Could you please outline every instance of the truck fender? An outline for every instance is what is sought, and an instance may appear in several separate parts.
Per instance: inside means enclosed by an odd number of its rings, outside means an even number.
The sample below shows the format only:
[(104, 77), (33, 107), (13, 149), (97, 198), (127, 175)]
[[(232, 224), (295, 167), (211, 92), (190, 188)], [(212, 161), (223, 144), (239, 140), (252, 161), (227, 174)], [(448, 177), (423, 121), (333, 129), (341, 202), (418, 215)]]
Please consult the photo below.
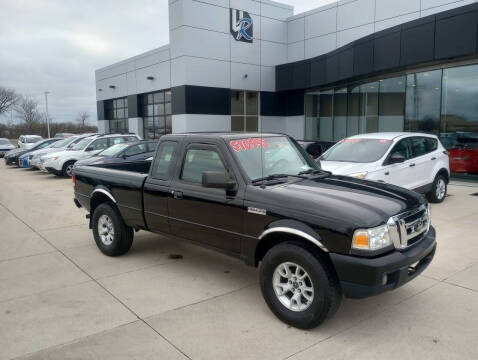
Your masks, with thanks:
[(268, 225), (260, 235), (259, 237), (259, 241), (256, 246), (254, 261), (256, 265), (270, 248), (275, 245), (268, 242), (267, 238), (272, 235), (277, 234), (289, 234), (302, 239), (316, 246), (324, 252), (328, 253), (329, 251), (323, 243), (321, 237), (309, 226), (296, 220), (278, 220)]
[(109, 201), (112, 201), (116, 206), (117, 202), (116, 200), (109, 190), (105, 187), (101, 185), (98, 185), (92, 192), (90, 198), (90, 208), (89, 227), (92, 228), (92, 224), (93, 214), (96, 207), (102, 203)]

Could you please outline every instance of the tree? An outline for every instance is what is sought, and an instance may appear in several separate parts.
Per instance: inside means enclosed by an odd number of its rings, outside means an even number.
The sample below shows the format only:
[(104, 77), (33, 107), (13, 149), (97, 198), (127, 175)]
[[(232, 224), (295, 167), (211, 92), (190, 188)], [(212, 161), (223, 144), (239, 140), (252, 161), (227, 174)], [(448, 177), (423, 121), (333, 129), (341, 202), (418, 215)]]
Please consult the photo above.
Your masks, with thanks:
[(26, 129), (31, 130), (34, 125), (40, 122), (41, 118), (41, 114), (38, 110), (38, 102), (34, 99), (30, 97), (26, 96), (22, 96), (18, 102), (16, 106), (17, 118), (24, 122)]
[(4, 113), (14, 106), (19, 100), (19, 95), (12, 89), (1, 87), (0, 88), (0, 115)]
[(83, 128), (87, 125), (90, 115), (87, 111), (83, 111), (79, 113), (78, 114), (76, 120), (80, 125), (82, 129)]

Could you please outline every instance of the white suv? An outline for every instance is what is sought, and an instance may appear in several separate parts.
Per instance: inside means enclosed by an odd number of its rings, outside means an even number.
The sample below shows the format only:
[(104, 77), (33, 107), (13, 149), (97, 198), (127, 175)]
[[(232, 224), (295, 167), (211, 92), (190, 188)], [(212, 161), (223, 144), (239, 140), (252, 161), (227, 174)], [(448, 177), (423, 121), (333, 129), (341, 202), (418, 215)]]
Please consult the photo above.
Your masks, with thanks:
[(77, 143), (72, 147), (63, 151), (50, 154), (41, 157), (41, 170), (60, 175), (71, 177), (73, 167), (76, 161), (90, 157), (111, 146), (119, 143), (128, 142), (133, 142), (141, 140), (137, 135), (98, 135), (85, 138)]
[(430, 202), (442, 202), (446, 195), (450, 174), (448, 153), (435, 135), (416, 133), (372, 133), (354, 136), (341, 140), (320, 157), (322, 169), (329, 171), (337, 175), (345, 175), (370, 180), (388, 183), (426, 194)]

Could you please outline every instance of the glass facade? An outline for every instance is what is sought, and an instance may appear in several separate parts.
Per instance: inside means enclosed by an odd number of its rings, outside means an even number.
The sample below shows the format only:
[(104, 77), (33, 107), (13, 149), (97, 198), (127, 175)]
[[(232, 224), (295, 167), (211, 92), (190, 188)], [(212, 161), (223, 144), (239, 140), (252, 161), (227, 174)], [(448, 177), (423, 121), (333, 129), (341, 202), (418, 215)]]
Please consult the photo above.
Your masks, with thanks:
[(337, 141), (343, 138), (361, 133), (396, 131), (424, 132), (438, 135), (450, 154), (450, 168), (455, 175), (462, 174), (478, 178), (478, 64), (413, 73), (335, 89), (315, 90), (305, 93), (305, 136), (307, 140)]
[(259, 97), (258, 92), (235, 90), (231, 90), (231, 131), (241, 132), (244, 131), (258, 131), (258, 101)]
[(151, 139), (157, 139), (163, 135), (168, 134), (172, 132), (172, 118), (171, 95), (171, 91), (168, 90), (145, 94), (142, 95), (143, 113), (144, 139), (148, 140)]
[(110, 100), (105, 102), (105, 115), (109, 122), (109, 133), (128, 133), (128, 102), (126, 97)]

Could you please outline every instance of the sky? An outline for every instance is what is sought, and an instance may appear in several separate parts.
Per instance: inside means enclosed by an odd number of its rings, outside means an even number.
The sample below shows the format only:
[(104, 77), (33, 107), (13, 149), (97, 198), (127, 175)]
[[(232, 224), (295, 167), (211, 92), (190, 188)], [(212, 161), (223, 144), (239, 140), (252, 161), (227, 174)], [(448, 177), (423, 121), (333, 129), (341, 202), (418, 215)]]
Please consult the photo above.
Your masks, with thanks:
[[(96, 108), (94, 71), (99, 68), (169, 43), (168, 0), (0, 0), (0, 86), (12, 88), (22, 94), (30, 96), (37, 100), (41, 111), (45, 111), (45, 99), (44, 92), (48, 91), (48, 109), (53, 121), (74, 121), (79, 112), (89, 111), (91, 124), (96, 124)], [(333, 2), (335, 0), (288, 0), (283, 2), (294, 6), (296, 14)], [(0, 120), (3, 124), (11, 118), (9, 113)]]

